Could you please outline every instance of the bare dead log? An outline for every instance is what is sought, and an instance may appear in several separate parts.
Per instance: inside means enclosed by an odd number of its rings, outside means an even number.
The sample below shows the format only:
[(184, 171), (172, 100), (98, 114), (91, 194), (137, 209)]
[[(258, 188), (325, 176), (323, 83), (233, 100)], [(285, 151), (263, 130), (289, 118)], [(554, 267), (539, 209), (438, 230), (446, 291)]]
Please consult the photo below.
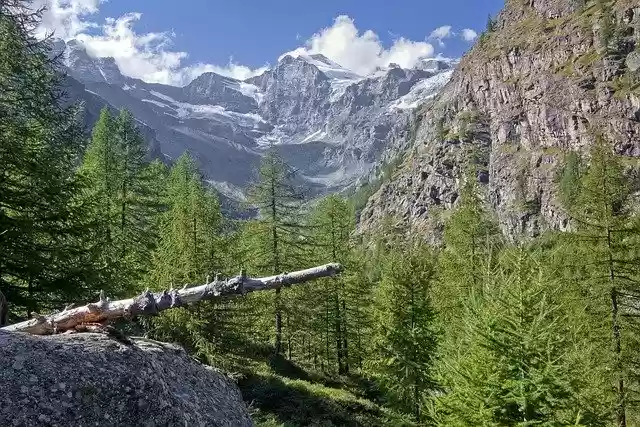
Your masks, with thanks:
[(110, 301), (101, 291), (99, 301), (75, 308), (68, 307), (63, 311), (46, 316), (36, 315), (33, 319), (1, 328), (2, 330), (24, 332), (36, 335), (45, 335), (62, 332), (73, 329), (82, 324), (94, 323), (101, 323), (120, 318), (131, 318), (142, 315), (153, 315), (168, 309), (186, 306), (201, 301), (247, 294), (251, 292), (275, 289), (305, 282), (319, 278), (332, 276), (339, 273), (342, 269), (341, 265), (334, 263), (280, 275), (261, 278), (249, 278), (243, 271), (239, 276), (226, 280), (220, 280), (217, 276), (214, 281), (203, 285), (191, 287), (186, 286), (180, 290), (170, 289), (155, 294), (146, 289), (140, 296), (124, 300)]

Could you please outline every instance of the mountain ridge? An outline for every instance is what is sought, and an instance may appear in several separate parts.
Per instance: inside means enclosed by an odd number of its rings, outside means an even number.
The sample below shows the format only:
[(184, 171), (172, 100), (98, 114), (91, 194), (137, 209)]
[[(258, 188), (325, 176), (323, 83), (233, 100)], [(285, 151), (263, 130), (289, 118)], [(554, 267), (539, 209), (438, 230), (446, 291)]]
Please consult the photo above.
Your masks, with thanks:
[[(90, 95), (99, 97), (114, 108), (126, 108), (142, 123), (154, 131), (162, 154), (170, 161), (187, 150), (194, 156), (206, 180), (217, 188), (237, 198), (254, 179), (253, 173), (266, 149), (273, 146), (294, 168), (300, 170), (300, 182), (314, 196), (347, 189), (366, 181), (380, 163), (404, 148), (407, 124), (422, 95), (431, 96), (443, 86), (456, 62), (448, 59), (427, 58), (414, 69), (401, 69), (393, 64), (369, 76), (361, 76), (341, 66), (323, 55), (284, 54), (277, 64), (260, 75), (241, 81), (211, 72), (200, 75), (183, 87), (149, 83), (122, 75), (113, 58), (93, 58), (79, 41), (55, 40), (53, 53), (60, 53), (70, 76), (83, 84)], [(408, 102), (401, 102), (417, 86), (422, 90)]]

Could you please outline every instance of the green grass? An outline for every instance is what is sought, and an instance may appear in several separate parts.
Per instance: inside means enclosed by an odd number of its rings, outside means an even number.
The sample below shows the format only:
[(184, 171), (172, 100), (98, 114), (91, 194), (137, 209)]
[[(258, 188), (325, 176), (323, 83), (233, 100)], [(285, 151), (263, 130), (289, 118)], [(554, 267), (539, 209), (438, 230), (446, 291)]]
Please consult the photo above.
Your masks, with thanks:
[(365, 426), (369, 427), (386, 426), (414, 426), (407, 418), (384, 407), (380, 392), (372, 381), (357, 375), (343, 376), (326, 375), (309, 367), (302, 366), (288, 360), (283, 356), (273, 356), (269, 347), (259, 348), (248, 346), (243, 349), (242, 353), (224, 354), (225, 365), (223, 369), (231, 374), (237, 383), (256, 426), (262, 427), (333, 426)]
[(614, 92), (614, 96), (618, 99), (624, 99), (634, 93), (640, 92), (640, 79), (630, 73), (624, 73), (626, 74), (617, 77), (610, 82), (610, 86)]

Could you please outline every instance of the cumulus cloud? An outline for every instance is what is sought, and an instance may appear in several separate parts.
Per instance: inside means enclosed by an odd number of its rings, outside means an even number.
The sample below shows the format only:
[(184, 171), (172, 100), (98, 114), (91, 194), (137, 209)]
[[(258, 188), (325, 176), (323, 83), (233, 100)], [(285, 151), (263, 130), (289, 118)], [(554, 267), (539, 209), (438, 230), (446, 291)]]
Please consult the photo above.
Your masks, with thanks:
[(33, 0), (33, 7), (35, 10), (45, 8), (40, 25), (36, 32), (37, 37), (43, 37), (53, 32), (56, 37), (64, 39), (69, 39), (82, 32), (97, 25), (84, 19), (88, 15), (94, 14), (98, 12), (99, 6), (103, 0)]
[(430, 35), (428, 39), (436, 40), (441, 47), (445, 45), (443, 40), (455, 36), (456, 33), (452, 31), (452, 26), (447, 25), (436, 28)]
[(470, 29), (466, 28), (462, 30), (461, 35), (462, 39), (466, 41), (471, 42), (475, 40), (478, 36), (478, 33), (472, 29)]
[(40, 37), (52, 33), (57, 37), (67, 40), (76, 39), (83, 43), (89, 54), (95, 57), (113, 57), (123, 74), (149, 82), (179, 85), (185, 84), (205, 72), (212, 72), (239, 79), (245, 79), (264, 72), (265, 67), (254, 69), (234, 63), (231, 59), (226, 66), (201, 63), (184, 66), (184, 62), (188, 57), (188, 53), (172, 49), (172, 43), (175, 36), (172, 32), (159, 32), (137, 33), (134, 28), (135, 23), (141, 19), (142, 15), (138, 13), (128, 13), (116, 19), (108, 18), (101, 24), (90, 21), (91, 15), (97, 13), (102, 0), (37, 0), (35, 6), (47, 6), (42, 22), (35, 34)]
[(403, 38), (396, 39), (390, 48), (385, 49), (377, 34), (370, 30), (360, 33), (352, 18), (344, 15), (336, 17), (332, 26), (322, 29), (308, 40), (304, 46), (285, 54), (281, 58), (286, 55), (317, 54), (322, 54), (341, 65), (362, 75), (370, 74), (378, 67), (384, 67), (392, 63), (396, 63), (402, 67), (410, 68), (414, 66), (420, 58), (433, 56), (434, 50), (432, 45), (424, 41), (413, 41)]
[[(188, 64), (188, 53), (174, 48), (175, 33), (169, 32), (156, 32), (138, 33), (134, 27), (143, 16), (138, 13), (128, 13), (116, 18), (108, 18), (99, 23), (91, 19), (99, 10), (101, 3), (109, 0), (33, 0), (35, 7), (46, 6), (42, 22), (35, 34), (40, 37), (53, 33), (57, 37), (67, 40), (76, 39), (83, 43), (89, 54), (95, 57), (113, 57), (123, 74), (149, 82), (177, 85), (184, 85), (203, 73), (212, 72), (243, 80), (265, 72), (266, 67), (253, 68), (235, 63), (231, 58), (226, 65), (202, 63)], [(362, 75), (368, 75), (380, 67), (386, 67), (392, 62), (409, 69), (421, 59), (434, 56), (434, 45), (427, 40), (415, 41), (396, 36), (391, 46), (385, 47), (376, 33), (370, 30), (362, 32), (357, 28), (352, 18), (343, 15), (336, 18), (332, 25), (319, 31), (306, 41), (304, 45), (287, 54), (295, 55), (320, 53), (343, 66)], [(434, 30), (428, 40), (436, 40), (443, 46), (442, 40), (455, 35), (451, 26), (444, 26)]]

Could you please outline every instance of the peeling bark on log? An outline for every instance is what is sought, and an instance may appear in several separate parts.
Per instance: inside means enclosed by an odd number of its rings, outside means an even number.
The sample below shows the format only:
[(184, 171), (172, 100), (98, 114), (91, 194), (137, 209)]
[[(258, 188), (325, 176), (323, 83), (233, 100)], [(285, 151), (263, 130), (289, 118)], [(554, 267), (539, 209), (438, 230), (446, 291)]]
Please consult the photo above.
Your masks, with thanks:
[(341, 272), (342, 266), (334, 263), (280, 275), (261, 278), (248, 278), (243, 271), (239, 276), (226, 280), (221, 280), (217, 277), (213, 282), (198, 286), (190, 287), (185, 287), (179, 290), (171, 289), (156, 293), (146, 290), (139, 296), (125, 300), (111, 301), (101, 292), (99, 301), (75, 308), (68, 308), (63, 311), (46, 316), (38, 315), (34, 318), (23, 322), (1, 328), (2, 330), (24, 332), (36, 335), (45, 335), (62, 332), (73, 329), (77, 326), (88, 323), (100, 323), (124, 317), (130, 318), (141, 315), (153, 315), (168, 309), (186, 306), (200, 301), (239, 295), (244, 295), (251, 292), (275, 289), (305, 282), (319, 278), (332, 276)]

